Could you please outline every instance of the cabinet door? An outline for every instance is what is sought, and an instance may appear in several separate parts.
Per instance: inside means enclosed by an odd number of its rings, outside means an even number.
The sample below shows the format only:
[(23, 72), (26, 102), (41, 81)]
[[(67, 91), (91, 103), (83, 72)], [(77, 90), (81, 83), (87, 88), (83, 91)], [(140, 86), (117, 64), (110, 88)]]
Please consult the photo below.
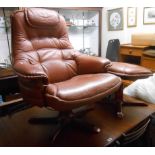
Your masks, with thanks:
[(100, 51), (99, 44), (99, 28), (100, 30), (99, 23), (99, 11), (97, 8), (96, 10), (88, 8), (77, 8), (58, 8), (54, 10), (56, 10), (62, 15), (63, 15), (66, 21), (66, 23), (68, 27), (69, 38), (74, 48), (75, 49), (83, 53), (85, 53), (89, 55), (94, 55), (98, 56), (100, 55), (99, 52)]
[(62, 9), (58, 11), (60, 12), (59, 13), (63, 15), (66, 21), (66, 22), (68, 29), (69, 39), (72, 44), (74, 48), (75, 49), (81, 51), (83, 51), (84, 47), (83, 34), (83, 27), (84, 29), (83, 24), (84, 24), (83, 17), (83, 11), (79, 10), (66, 9)]
[(0, 50), (1, 48), (0, 53), (0, 67), (8, 67), (8, 66), (11, 62), (10, 58), (11, 52), (11, 30), (10, 19), (10, 15), (12, 12), (13, 11), (19, 9), (14, 7), (10, 8), (4, 7), (6, 8), (0, 8)]
[(89, 11), (84, 11), (84, 19), (83, 17), (84, 21), (84, 31), (83, 35), (84, 43), (83, 48), (87, 51), (89, 51), (90, 55), (97, 55), (98, 57), (99, 53), (99, 13), (98, 11), (94, 11), (88, 10)]

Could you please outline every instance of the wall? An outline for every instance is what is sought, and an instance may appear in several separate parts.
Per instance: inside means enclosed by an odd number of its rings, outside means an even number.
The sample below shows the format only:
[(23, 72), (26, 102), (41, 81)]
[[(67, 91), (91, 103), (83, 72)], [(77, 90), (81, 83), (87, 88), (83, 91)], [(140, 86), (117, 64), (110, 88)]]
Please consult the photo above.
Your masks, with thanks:
[(107, 10), (113, 9), (115, 8), (105, 8), (107, 7), (103, 8), (102, 17), (102, 45), (101, 43), (102, 49), (102, 57), (105, 57), (107, 47), (109, 39), (119, 39), (121, 44), (126, 43), (130, 43), (131, 41), (131, 35), (134, 33), (155, 33), (155, 24), (147, 25), (143, 25), (143, 7), (137, 7), (137, 26), (135, 27), (127, 27), (127, 7), (123, 7), (124, 17), (124, 29), (120, 31), (108, 31), (107, 18)]

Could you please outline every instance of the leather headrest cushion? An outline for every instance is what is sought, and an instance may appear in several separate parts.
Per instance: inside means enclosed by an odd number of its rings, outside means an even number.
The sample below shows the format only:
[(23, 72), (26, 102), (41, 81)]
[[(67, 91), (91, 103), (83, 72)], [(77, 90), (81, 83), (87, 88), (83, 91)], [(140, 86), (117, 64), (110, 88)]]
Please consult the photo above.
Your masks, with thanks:
[(28, 24), (33, 27), (39, 27), (37, 28), (45, 27), (49, 27), (57, 25), (60, 21), (60, 19), (58, 13), (52, 10), (45, 9), (41, 8), (27, 8), (24, 10), (26, 19)]

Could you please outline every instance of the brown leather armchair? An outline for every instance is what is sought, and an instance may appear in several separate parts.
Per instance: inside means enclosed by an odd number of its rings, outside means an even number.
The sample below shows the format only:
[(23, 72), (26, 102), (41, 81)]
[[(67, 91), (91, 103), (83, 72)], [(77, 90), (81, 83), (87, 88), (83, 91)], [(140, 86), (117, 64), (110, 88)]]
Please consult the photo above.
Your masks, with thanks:
[[(121, 94), (120, 96), (122, 82), (120, 78), (107, 72), (107, 68), (110, 64), (110, 60), (97, 57), (90, 56), (82, 54), (74, 50), (69, 40), (65, 21), (63, 17), (54, 11), (40, 8), (28, 8), (16, 11), (11, 15), (12, 29), (12, 61), (13, 67), (19, 78), (19, 83), (23, 99), (28, 103), (42, 107), (51, 107), (55, 110), (59, 111), (60, 113), (58, 117), (59, 124), (54, 133), (52, 139), (54, 140), (61, 130), (63, 126), (74, 120), (77, 114), (72, 113), (74, 109), (93, 103), (94, 103), (111, 94), (116, 93), (117, 114), (122, 116), (121, 105)], [(85, 127), (97, 132), (101, 129), (93, 125), (88, 124), (85, 122)], [(38, 122), (38, 119), (30, 119), (31, 124), (32, 123)], [(43, 118), (42, 121), (46, 121)]]

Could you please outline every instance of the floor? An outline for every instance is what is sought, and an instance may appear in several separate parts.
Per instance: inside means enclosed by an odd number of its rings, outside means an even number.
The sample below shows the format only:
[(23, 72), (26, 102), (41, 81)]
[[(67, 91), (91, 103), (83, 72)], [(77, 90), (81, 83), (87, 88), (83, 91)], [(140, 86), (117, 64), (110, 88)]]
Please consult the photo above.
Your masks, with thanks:
[(57, 113), (51, 110), (45, 109), (46, 108), (33, 107), (14, 113), (10, 115), (2, 116), (0, 118), (0, 146), (98, 146), (102, 147), (104, 146), (108, 146), (121, 136), (121, 134), (126, 132), (135, 126), (155, 111), (155, 105), (143, 106), (123, 106), (123, 111), (124, 115), (123, 119), (117, 118), (115, 114), (114, 109), (112, 104), (98, 103), (94, 109), (86, 114), (84, 119), (94, 123), (102, 129), (100, 133), (98, 134), (87, 132), (76, 127), (70, 126), (66, 127), (57, 138), (54, 144), (51, 143), (50, 135), (52, 130), (54, 126), (50, 124), (42, 125), (38, 125), (30, 124), (28, 121), (30, 118), (38, 116), (45, 117), (57, 115)]

